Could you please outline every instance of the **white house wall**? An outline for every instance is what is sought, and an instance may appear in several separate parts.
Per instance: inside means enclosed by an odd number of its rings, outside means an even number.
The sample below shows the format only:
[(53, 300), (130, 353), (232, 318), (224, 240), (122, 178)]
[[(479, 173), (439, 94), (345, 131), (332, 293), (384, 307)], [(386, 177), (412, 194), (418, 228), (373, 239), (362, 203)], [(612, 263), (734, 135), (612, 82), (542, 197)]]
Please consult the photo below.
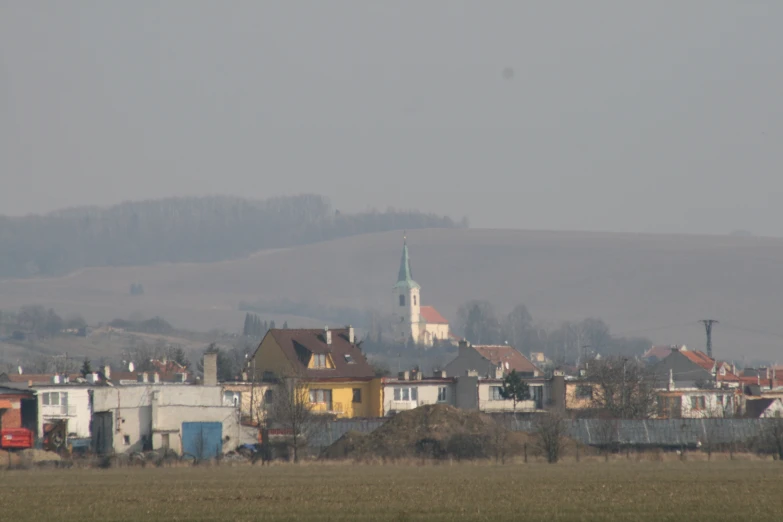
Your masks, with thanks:
[[(385, 384), (383, 388), (383, 414), (387, 416), (390, 411), (400, 411), (413, 409), (419, 406), (434, 404), (436, 403), (454, 405), (455, 403), (455, 392), (453, 383), (449, 382), (441, 383), (429, 383), (414, 380), (412, 381), (402, 381)], [(407, 401), (394, 401), (394, 388), (416, 388), (418, 397), (416, 401), (409, 400)], [(446, 387), (446, 400), (438, 402), (438, 390), (442, 387)]]
[[(65, 386), (42, 386), (36, 388), (38, 411), (38, 437), (42, 438), (44, 434), (44, 424), (59, 420), (67, 420), (67, 429), (69, 436), (74, 436), (78, 438), (85, 438), (90, 437), (90, 426), (91, 416), (89, 392), (89, 388), (85, 387), (64, 385)], [(56, 406), (43, 404), (43, 394), (53, 392), (68, 394), (68, 404), (66, 409), (61, 403)]]
[(219, 422), (223, 423), (224, 451), (232, 449), (239, 444), (239, 411), (232, 406), (224, 406), (222, 400), (222, 390), (220, 386), (207, 386), (149, 384), (137, 386), (133, 385), (113, 388), (99, 388), (94, 391), (93, 408), (95, 412), (113, 411), (113, 442), (115, 453), (129, 453), (142, 450), (144, 438), (151, 438), (152, 449), (160, 449), (164, 443), (164, 435), (168, 434), (169, 448), (181, 454), (181, 428), (183, 422)]
[[(730, 400), (733, 406), (735, 400), (734, 393), (730, 391), (725, 392), (700, 390), (701, 391), (687, 392), (681, 396), (681, 412), (682, 418), (720, 418), (725, 417), (727, 412), (732, 412), (733, 408), (728, 406)], [(704, 397), (705, 401), (705, 409), (693, 409), (691, 397)], [(724, 404), (720, 404), (718, 396), (723, 396)]]
[[(494, 386), (502, 386), (501, 382), (483, 382), (479, 381), (478, 388), (479, 410), (489, 412), (498, 411), (514, 411), (514, 404), (512, 400), (495, 400), (491, 399), (490, 388)], [(541, 388), (543, 407), (549, 402), (549, 387), (542, 384), (535, 384), (529, 383), (531, 397), (535, 386)], [(536, 405), (534, 400), (518, 401), (516, 407), (516, 411), (536, 411)]]

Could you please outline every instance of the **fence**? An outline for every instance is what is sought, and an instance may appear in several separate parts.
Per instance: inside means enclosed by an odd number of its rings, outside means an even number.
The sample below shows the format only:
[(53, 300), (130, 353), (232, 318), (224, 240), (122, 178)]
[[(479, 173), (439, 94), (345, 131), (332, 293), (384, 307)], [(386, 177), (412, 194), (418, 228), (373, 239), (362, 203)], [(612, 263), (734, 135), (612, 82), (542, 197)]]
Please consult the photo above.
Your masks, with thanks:
[[(579, 419), (569, 421), (568, 435), (586, 445), (618, 444), (636, 446), (669, 447), (694, 446), (699, 443), (717, 445), (746, 442), (759, 435), (765, 422), (775, 422), (770, 420), (758, 419), (677, 419), (655, 420), (620, 420)], [(370, 433), (385, 423), (389, 419), (380, 418), (376, 419), (354, 419), (338, 420), (328, 423), (325, 429), (312, 438), (312, 445), (316, 447), (325, 447), (330, 445), (349, 431)], [(511, 422), (511, 429), (515, 431), (535, 432), (535, 420), (529, 417), (525, 418), (516, 415)]]

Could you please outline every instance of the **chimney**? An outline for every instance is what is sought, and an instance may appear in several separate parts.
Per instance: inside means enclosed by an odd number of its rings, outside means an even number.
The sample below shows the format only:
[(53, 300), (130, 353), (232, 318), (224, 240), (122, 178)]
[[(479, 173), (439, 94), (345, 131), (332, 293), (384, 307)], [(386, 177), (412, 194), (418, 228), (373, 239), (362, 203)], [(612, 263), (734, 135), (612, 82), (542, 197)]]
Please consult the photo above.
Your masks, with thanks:
[(433, 377), (441, 379), (446, 379), (447, 375), (445, 370), (435, 370), (433, 373)]
[(501, 364), (495, 367), (495, 376), (494, 374), (495, 379), (503, 379), (504, 369), (502, 362)]
[(243, 381), (247, 381), (248, 379), (248, 373), (246, 372), (242, 372), (241, 376), (241, 380)]
[(99, 378), (98, 374), (93, 372), (86, 375), (86, 381), (90, 384), (95, 384), (99, 382)]
[(422, 379), (423, 381), (423, 372), (419, 370), (418, 369), (415, 373), (415, 380), (421, 381)]
[(328, 346), (332, 344), (332, 336), (328, 326), (324, 328), (324, 334), (325, 342)]
[(217, 351), (209, 351), (204, 354), (203, 371), (203, 385), (208, 386), (213, 386), (217, 385), (217, 358), (218, 354)]
[(461, 356), (466, 353), (470, 345), (467, 340), (464, 338), (459, 341), (459, 345), (458, 356)]
[(111, 369), (109, 365), (105, 365), (103, 370), (104, 376), (106, 380), (110, 380), (111, 376)]
[(668, 390), (671, 391), (675, 389), (675, 386), (673, 376), (673, 369), (669, 369), (669, 377)]
[(137, 375), (137, 382), (140, 383), (148, 383), (148, 375), (146, 372), (142, 372)]
[(354, 328), (350, 325), (349, 324), (347, 328), (348, 330), (348, 340), (350, 344), (354, 344), (355, 340), (355, 332)]
[(185, 383), (187, 379), (187, 374), (185, 373), (176, 373), (175, 376), (174, 382), (179, 383)]
[(160, 383), (160, 376), (158, 372), (154, 372), (153, 375), (153, 382), (157, 384), (158, 383)]
[(678, 346), (674, 345), (671, 346), (671, 351), (674, 352), (679, 352), (680, 350)]
[(466, 376), (471, 377), (478, 377), (478, 371), (476, 370), (467, 370), (466, 372)]
[(399, 380), (407, 381), (410, 380), (410, 372), (406, 370), (407, 371), (403, 371), (399, 372), (398, 377)]
[(54, 374), (52, 378), (52, 383), (55, 384), (60, 384), (61, 382), (61, 378), (59, 374)]

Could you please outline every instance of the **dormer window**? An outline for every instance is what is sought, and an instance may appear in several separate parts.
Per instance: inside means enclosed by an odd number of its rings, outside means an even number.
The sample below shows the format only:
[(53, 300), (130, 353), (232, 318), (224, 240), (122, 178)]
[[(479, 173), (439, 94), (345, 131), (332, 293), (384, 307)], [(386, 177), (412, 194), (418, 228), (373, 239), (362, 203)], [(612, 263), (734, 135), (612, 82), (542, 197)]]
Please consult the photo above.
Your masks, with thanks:
[(312, 367), (315, 368), (325, 368), (327, 367), (326, 362), (326, 355), (324, 354), (314, 354), (313, 356), (313, 360)]
[(400, 295), (399, 298), (399, 306), (404, 307), (405, 305), (405, 295)]
[(344, 356), (346, 363), (350, 364), (354, 363), (354, 361), (351, 355), (347, 354), (344, 355)]

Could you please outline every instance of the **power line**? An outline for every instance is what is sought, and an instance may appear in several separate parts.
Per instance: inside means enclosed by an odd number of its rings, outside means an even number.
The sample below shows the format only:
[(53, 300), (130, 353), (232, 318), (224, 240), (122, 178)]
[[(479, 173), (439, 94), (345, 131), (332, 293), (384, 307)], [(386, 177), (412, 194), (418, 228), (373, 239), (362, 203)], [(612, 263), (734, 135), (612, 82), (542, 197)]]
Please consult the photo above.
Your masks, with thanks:
[(613, 333), (612, 336), (624, 336), (633, 334), (637, 334), (651, 332), (663, 330), (667, 330), (689, 326), (691, 326), (695, 323), (692, 320), (691, 322), (674, 324), (648, 328), (642, 329), (630, 330), (618, 333)]
[(713, 319), (703, 319), (698, 322), (703, 323), (705, 327), (706, 337), (706, 349), (708, 357), (712, 358), (712, 326), (718, 323), (718, 321)]
[(757, 334), (772, 337), (783, 339), (783, 334), (779, 333), (771, 332), (750, 328), (743, 327), (739, 326), (729, 323), (720, 323), (727, 328), (744, 332)]

